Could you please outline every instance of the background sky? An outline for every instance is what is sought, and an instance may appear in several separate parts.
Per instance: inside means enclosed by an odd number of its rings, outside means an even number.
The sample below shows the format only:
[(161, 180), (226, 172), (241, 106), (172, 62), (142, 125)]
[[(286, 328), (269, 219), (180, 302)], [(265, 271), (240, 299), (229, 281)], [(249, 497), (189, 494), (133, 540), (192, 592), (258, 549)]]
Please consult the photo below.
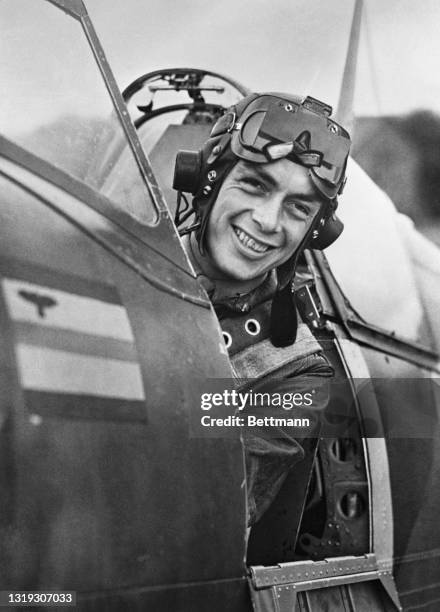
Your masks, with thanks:
[[(122, 89), (140, 74), (161, 67), (190, 65), (224, 72), (255, 90), (289, 90), (295, 93), (309, 93), (333, 103), (337, 100), (354, 4), (354, 0), (223, 0), (127, 0), (111, 3), (106, 0), (85, 0)], [(355, 101), (355, 111), (357, 115), (398, 114), (417, 108), (430, 108), (440, 113), (440, 2), (436, 0), (364, 0), (363, 20), (358, 69), (358, 83)]]
[[(121, 90), (142, 74), (159, 68), (184, 66), (204, 68), (226, 74), (254, 91), (282, 91), (311, 95), (336, 106), (339, 95), (354, 5), (354, 0), (162, 0), (85, 0)], [(0, 97), (0, 128), (6, 135), (29, 131), (64, 114), (103, 116), (109, 112), (108, 99), (79, 24), (44, 0), (0, 0), (0, 21), (3, 29), (0, 39), (0, 81), (5, 84), (5, 95)], [(357, 115), (396, 115), (422, 108), (440, 112), (440, 0), (364, 0), (364, 6), (354, 110)]]

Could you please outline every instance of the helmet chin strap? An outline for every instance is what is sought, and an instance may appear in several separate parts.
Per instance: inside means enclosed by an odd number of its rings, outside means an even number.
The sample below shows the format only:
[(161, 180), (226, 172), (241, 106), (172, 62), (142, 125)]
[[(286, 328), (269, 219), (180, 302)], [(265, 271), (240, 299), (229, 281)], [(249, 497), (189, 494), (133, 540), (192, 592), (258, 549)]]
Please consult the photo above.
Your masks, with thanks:
[(272, 344), (276, 347), (283, 347), (291, 345), (295, 342), (298, 328), (298, 317), (294, 295), (291, 284), (294, 277), (299, 257), (302, 254), (314, 232), (321, 222), (329, 208), (329, 204), (324, 204), (321, 208), (320, 212), (313, 221), (310, 227), (305, 234), (300, 244), (291, 257), (277, 268), (278, 284), (278, 289), (274, 296), (271, 308), (270, 337)]
[(312, 238), (314, 233), (318, 228), (321, 223), (322, 219), (324, 219), (330, 208), (329, 203), (324, 203), (315, 218), (306, 232), (297, 248), (291, 257), (284, 263), (277, 267), (278, 283), (278, 290), (281, 290), (293, 280), (297, 264), (299, 257), (307, 246), (309, 242)]
[[(211, 190), (209, 196), (203, 204), (203, 214), (197, 213), (197, 217), (198, 225), (195, 229), (199, 250), (203, 256), (206, 252), (206, 234), (209, 217), (225, 178), (229, 173), (238, 161), (237, 157), (229, 160), (226, 159), (220, 170), (217, 170), (216, 182), (211, 186)], [(197, 198), (198, 194), (194, 197)]]
[(283, 347), (288, 346), (294, 343), (296, 339), (298, 324), (298, 318), (294, 296), (289, 283), (283, 289), (276, 292), (272, 301), (271, 309), (270, 330), (270, 340), (275, 347)]

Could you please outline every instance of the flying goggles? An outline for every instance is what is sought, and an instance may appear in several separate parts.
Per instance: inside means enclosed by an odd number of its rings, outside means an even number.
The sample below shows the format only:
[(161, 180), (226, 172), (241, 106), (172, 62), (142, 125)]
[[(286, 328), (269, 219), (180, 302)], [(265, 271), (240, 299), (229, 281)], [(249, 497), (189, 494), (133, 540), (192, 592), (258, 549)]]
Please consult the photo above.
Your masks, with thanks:
[(351, 142), (349, 134), (338, 124), (329, 118), (332, 112), (331, 107), (311, 97), (302, 100), (293, 96), (289, 99), (275, 95), (260, 95), (248, 104), (238, 118), (232, 109), (218, 120), (211, 133), (211, 138), (229, 132), (231, 150), (238, 158), (255, 163), (267, 163), (284, 157), (311, 169), (310, 175), (317, 189), (328, 199), (332, 199), (342, 192), (345, 179), (345, 168)]

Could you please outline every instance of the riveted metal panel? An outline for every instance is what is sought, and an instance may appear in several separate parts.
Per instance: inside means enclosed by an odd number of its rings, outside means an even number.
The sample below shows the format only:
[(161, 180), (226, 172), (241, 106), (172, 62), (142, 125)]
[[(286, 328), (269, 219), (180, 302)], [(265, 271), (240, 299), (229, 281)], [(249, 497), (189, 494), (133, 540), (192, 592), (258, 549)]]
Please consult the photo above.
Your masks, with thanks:
[[(107, 599), (119, 600), (121, 610), (130, 599), (127, 589), (170, 587), (160, 596), (153, 593), (144, 601), (159, 602), (155, 610), (167, 610), (175, 592), (176, 610), (202, 610), (211, 583), (220, 607), (242, 611), (246, 599), (243, 579), (246, 523), (243, 458), (240, 440), (190, 438), (189, 415), (198, 408), (206, 379), (218, 375), (228, 378), (231, 369), (223, 351), (217, 320), (212, 310), (144, 280), (134, 266), (98, 240), (70, 215), (62, 215), (27, 191), (4, 180), (1, 193), (1, 266), (3, 306), (0, 320), (2, 337), (1, 376), (9, 381), (0, 399), (8, 430), (2, 429), (2, 452), (7, 452), (8, 479), (0, 477), (3, 501), (9, 500), (9, 512), (2, 514), (2, 575), (9, 588), (40, 589), (54, 583), (63, 588), (96, 593), (95, 610)], [(96, 377), (77, 378), (67, 366), (74, 358), (76, 365), (97, 364)], [(109, 378), (115, 366), (123, 377), (127, 367), (141, 377), (141, 386), (126, 387), (122, 377)], [(93, 219), (93, 226), (106, 224), (106, 239), (115, 247), (118, 238), (112, 235), (112, 223), (103, 216)], [(75, 207), (74, 197), (48, 184), (58, 205), (67, 200)], [(198, 590), (176, 591), (174, 584), (206, 582), (202, 596)], [(44, 358), (33, 363), (40, 375), (35, 378), (28, 358), (37, 347)], [(214, 585), (231, 580), (240, 585), (232, 598), (228, 589)], [(94, 327), (87, 322), (100, 306), (103, 318)], [(193, 282), (190, 276), (167, 263), (171, 273)], [(44, 375), (45, 389), (33, 388)], [(58, 350), (59, 364), (51, 359)], [(142, 592), (132, 597), (141, 602)]]

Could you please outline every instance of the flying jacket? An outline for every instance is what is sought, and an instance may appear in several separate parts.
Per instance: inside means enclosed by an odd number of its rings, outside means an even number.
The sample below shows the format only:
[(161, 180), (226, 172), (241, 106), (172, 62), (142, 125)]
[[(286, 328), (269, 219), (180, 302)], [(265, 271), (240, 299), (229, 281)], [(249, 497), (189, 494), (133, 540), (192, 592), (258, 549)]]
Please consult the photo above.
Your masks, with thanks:
[[(261, 286), (248, 294), (213, 303), (223, 331), (230, 343), (228, 350), (238, 389), (264, 394), (267, 401), (245, 409), (241, 416), (252, 415), (264, 421), (265, 416), (272, 416), (282, 422), (288, 417), (307, 419), (310, 423), (306, 429), (273, 423), (243, 428), (243, 437), (245, 453), (248, 509), (248, 524), (251, 525), (258, 521), (273, 501), (292, 467), (304, 458), (305, 452), (299, 440), (305, 437), (318, 439), (320, 428), (320, 416), (328, 402), (328, 380), (333, 374), (333, 370), (323, 353), (322, 348), (306, 325), (300, 321), (295, 344), (281, 348), (275, 348), (269, 340), (270, 308), (276, 282), (274, 271)], [(303, 396), (310, 400), (301, 405), (289, 407), (279, 405), (279, 399), (287, 397), (291, 400), (293, 394), (300, 400)]]

